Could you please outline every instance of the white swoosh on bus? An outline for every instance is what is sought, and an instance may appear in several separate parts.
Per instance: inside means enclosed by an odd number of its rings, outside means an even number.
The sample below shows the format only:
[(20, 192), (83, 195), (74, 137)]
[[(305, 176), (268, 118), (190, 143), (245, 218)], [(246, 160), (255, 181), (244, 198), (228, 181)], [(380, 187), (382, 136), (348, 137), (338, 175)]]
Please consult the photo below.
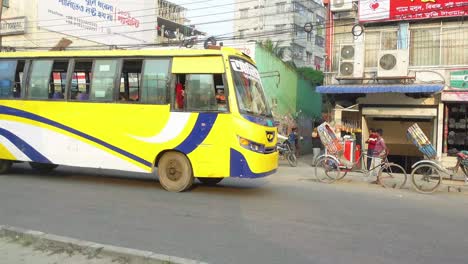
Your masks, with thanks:
[(161, 132), (151, 137), (142, 137), (131, 135), (129, 135), (135, 139), (149, 143), (162, 143), (167, 142), (179, 136), (179, 135), (184, 129), (190, 118), (190, 113), (180, 113), (172, 112), (166, 125)]

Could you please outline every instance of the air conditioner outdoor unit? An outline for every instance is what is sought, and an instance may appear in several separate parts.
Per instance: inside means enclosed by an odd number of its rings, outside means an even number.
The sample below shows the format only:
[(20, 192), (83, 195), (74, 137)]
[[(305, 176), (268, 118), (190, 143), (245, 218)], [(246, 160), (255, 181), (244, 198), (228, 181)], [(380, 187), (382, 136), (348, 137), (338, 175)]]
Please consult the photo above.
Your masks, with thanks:
[(347, 45), (342, 45), (340, 49), (340, 56), (338, 74), (339, 77), (362, 77), (363, 69), (363, 67), (362, 62), (356, 59), (355, 52), (355, 46), (351, 44)]
[(353, 9), (353, 1), (351, 0), (331, 0), (331, 11), (334, 12), (348, 11)]
[(377, 73), (378, 77), (406, 77), (408, 73), (409, 57), (408, 50), (383, 50), (378, 53), (378, 69)]

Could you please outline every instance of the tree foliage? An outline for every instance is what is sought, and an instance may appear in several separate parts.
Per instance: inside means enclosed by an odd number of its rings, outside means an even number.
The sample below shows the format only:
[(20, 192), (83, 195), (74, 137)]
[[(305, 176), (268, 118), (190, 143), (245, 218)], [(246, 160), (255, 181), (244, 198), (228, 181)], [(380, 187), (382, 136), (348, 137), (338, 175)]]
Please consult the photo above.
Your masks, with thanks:
[(297, 72), (301, 74), (304, 78), (310, 81), (315, 85), (321, 85), (323, 84), (324, 76), (323, 72), (319, 71), (309, 67), (301, 67), (297, 69)]
[(264, 48), (267, 51), (271, 53), (280, 59), (283, 59), (285, 50), (287, 48), (283, 47), (280, 47), (281, 42), (280, 41), (274, 42), (270, 39), (268, 39), (260, 42), (260, 46)]

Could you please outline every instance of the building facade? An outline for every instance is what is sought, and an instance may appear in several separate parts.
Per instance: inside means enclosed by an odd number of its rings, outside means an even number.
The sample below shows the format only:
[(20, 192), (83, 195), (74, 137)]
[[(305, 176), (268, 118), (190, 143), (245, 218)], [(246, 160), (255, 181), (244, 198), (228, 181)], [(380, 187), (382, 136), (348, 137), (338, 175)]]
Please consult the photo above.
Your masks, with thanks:
[(129, 1), (107, 0), (32, 0), (28, 1), (12, 0), (4, 1), (1, 22), (2, 50), (56, 49), (57, 50), (70, 48), (83, 49), (110, 48), (142, 48), (159, 43), (179, 42), (185, 35), (199, 34), (199, 32), (187, 25), (189, 21), (185, 18), (185, 8), (163, 0), (143, 0)]
[(325, 3), (328, 9), (327, 22), (327, 53), (325, 86), (319, 87), (319, 92), (330, 94), (335, 104), (334, 122), (337, 130), (342, 130), (352, 124), (357, 124), (362, 131), (362, 146), (367, 136), (368, 128), (384, 128), (384, 135), (394, 159), (408, 167), (423, 155), (405, 138), (406, 130), (412, 123), (418, 123), (437, 150), (439, 158), (449, 163), (454, 161), (453, 155), (460, 150), (468, 149), (468, 137), (466, 109), (468, 101), (468, 24), (462, 19), (468, 15), (468, 0), (407, 1), (369, 0), (352, 1), (348, 0), (330, 0)]
[[(283, 49), (282, 56), (284, 61), (291, 61), (298, 67), (311, 67), (315, 69), (323, 69), (324, 65), (325, 39), (325, 31), (324, 24), (326, 12), (322, 4), (311, 0), (280, 0), (268, 1), (264, 0), (252, 1), (235, 0), (235, 7), (236, 13), (234, 21), (234, 30), (235, 38), (238, 43), (244, 43), (250, 41), (259, 41), (271, 40), (274, 44)], [(309, 28), (305, 27), (307, 23)]]

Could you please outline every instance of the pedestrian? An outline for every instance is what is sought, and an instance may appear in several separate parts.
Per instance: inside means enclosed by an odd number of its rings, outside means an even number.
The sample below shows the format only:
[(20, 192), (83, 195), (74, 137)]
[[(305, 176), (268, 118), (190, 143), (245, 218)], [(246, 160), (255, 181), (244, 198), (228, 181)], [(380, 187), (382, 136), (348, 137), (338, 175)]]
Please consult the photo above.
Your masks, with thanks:
[(367, 141), (364, 143), (368, 144), (367, 151), (367, 161), (366, 159), (367, 170), (371, 170), (372, 160), (374, 150), (377, 140), (378, 137), (376, 132), (374, 128), (370, 128), (369, 131), (369, 137)]
[(288, 141), (290, 145), (291, 149), (296, 156), (297, 158), (298, 142), (298, 138), (297, 127), (293, 127), (291, 131), (291, 132), (288, 137)]
[(315, 164), (316, 159), (317, 159), (321, 152), (322, 147), (322, 143), (319, 136), (317, 128), (314, 128), (312, 134), (312, 139), (313, 157), (313, 163), (311, 164)]
[[(377, 136), (377, 140), (374, 148), (373, 157), (373, 167), (375, 167), (381, 164), (383, 159), (385, 159), (389, 154), (389, 149), (388, 149), (382, 136), (383, 136), (383, 130), (381, 129), (377, 129), (376, 132)], [(376, 170), (373, 170), (373, 176), (376, 177), (377, 175), (378, 169), (374, 169)], [(378, 180), (375, 180), (370, 183), (378, 184)]]

